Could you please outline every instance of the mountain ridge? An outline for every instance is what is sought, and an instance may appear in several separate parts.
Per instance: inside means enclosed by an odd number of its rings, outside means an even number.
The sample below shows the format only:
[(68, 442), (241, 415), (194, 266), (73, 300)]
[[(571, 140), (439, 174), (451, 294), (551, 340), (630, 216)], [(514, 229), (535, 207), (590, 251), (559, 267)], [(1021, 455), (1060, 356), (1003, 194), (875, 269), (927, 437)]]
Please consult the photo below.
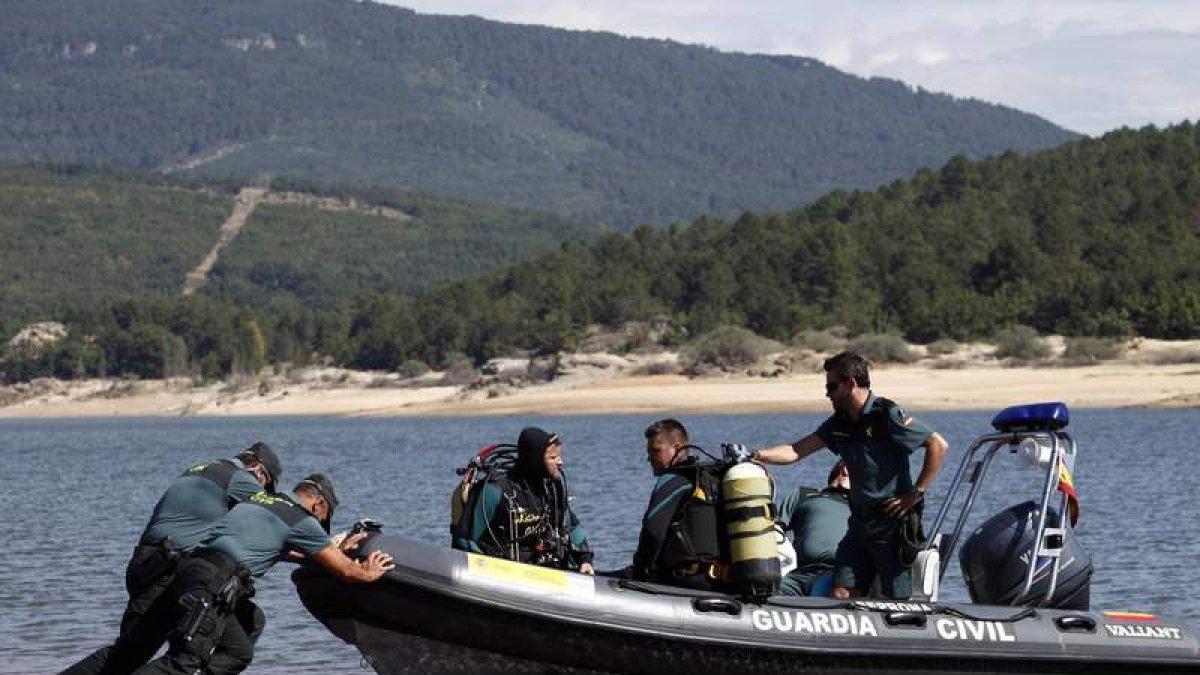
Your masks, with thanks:
[(658, 40), (494, 22), (479, 18), (420, 14), (404, 8), (343, 0), (261, 0), (235, 4), (187, 0), (112, 0), (101, 9), (55, 0), (16, 0), (0, 33), (0, 160), (78, 162), (160, 169), (208, 158), (203, 172), (283, 175), (316, 180), (390, 185), (464, 199), (533, 208), (626, 226), (645, 221), (665, 223), (711, 213), (733, 218), (744, 210), (788, 209), (837, 188), (870, 188), (962, 154), (972, 157), (1045, 148), (1076, 136), (1039, 118), (994, 104), (936, 94), (892, 80), (852, 76), (805, 57), (746, 54)]

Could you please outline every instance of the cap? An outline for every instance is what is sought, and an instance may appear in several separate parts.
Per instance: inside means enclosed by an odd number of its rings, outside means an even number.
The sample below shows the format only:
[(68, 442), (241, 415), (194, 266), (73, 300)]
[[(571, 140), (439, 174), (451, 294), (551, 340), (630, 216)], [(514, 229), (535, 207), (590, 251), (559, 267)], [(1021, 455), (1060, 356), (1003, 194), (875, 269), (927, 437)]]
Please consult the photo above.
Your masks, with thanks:
[(282, 473), (282, 466), (278, 457), (269, 445), (260, 441), (255, 443), (237, 456), (243, 459), (247, 459), (261, 463), (267, 471), (269, 478), (269, 486), (273, 487), (281, 477)]
[(329, 508), (329, 512), (327, 516), (321, 523), (327, 533), (330, 531), (330, 521), (338, 503), (332, 480), (323, 474), (317, 473), (308, 476), (296, 485), (295, 491), (304, 488), (313, 489), (324, 498)]

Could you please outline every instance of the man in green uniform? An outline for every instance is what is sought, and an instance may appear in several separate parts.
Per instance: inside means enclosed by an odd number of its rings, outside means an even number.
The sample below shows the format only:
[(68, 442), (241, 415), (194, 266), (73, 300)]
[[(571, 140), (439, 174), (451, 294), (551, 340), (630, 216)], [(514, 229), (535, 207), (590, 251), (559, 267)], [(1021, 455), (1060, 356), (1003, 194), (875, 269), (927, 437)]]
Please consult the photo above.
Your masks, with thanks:
[[(851, 482), (850, 499), (851, 516), (847, 534), (838, 549), (834, 597), (843, 598), (868, 594), (877, 580), (883, 597), (906, 598), (911, 592), (911, 569), (902, 558), (906, 522), (912, 512), (918, 518), (926, 490), (934, 483), (948, 446), (943, 438), (893, 402), (874, 395), (870, 388), (869, 361), (855, 352), (843, 352), (825, 361), (826, 393), (835, 412), (813, 433), (793, 443), (757, 449), (753, 458), (769, 464), (785, 464), (799, 461), (826, 446), (846, 462)], [(917, 448), (924, 448), (924, 463), (915, 483), (912, 478), (909, 457)]]
[[(148, 619), (152, 624), (163, 610), (157, 609), (158, 601), (173, 579), (179, 557), (192, 551), (209, 533), (212, 526), (236, 504), (267, 488), (272, 490), (283, 469), (278, 457), (267, 444), (258, 441), (231, 460), (217, 460), (194, 465), (173, 481), (157, 503), (133, 553), (126, 572), (126, 584), (129, 600), (121, 622), (119, 637), (114, 644), (101, 648), (65, 671), (64, 675), (127, 673), (147, 662), (163, 643), (152, 631), (138, 631), (137, 625)], [(214, 673), (241, 672), (250, 662), (245, 656), (261, 631), (262, 612), (250, 611), (231, 627), (226, 638), (230, 645), (214, 663)]]
[(783, 531), (792, 531), (796, 553), (796, 567), (781, 580), (781, 594), (799, 596), (828, 595), (831, 590), (836, 564), (836, 552), (846, 533), (850, 515), (849, 498), (849, 476), (845, 463), (839, 460), (831, 471), (825, 488), (821, 490), (800, 486), (783, 500), (778, 510), (776, 521)]
[(260, 492), (236, 506), (214, 526), (208, 537), (182, 563), (176, 577), (164, 595), (173, 609), (161, 625), (170, 638), (167, 654), (135, 671), (140, 674), (159, 673), (198, 673), (204, 671), (221, 648), (220, 640), (232, 616), (253, 592), (251, 578), (263, 576), (282, 557), (294, 550), (322, 566), (346, 583), (364, 583), (375, 581), (394, 566), (389, 555), (376, 550), (360, 563), (349, 558), (328, 538), (329, 521), (337, 503), (331, 480), (320, 474), (313, 474), (296, 486), (293, 499), (285, 495)]
[(518, 437), (516, 464), (503, 476), (488, 480), (479, 488), (483, 491), (475, 501), (468, 536), (452, 541), (455, 548), (531, 564), (575, 570), (585, 574), (594, 574), (593, 554), (583, 529), (568, 500), (566, 480), (562, 473), (562, 442), (559, 436), (536, 427), (528, 427)]

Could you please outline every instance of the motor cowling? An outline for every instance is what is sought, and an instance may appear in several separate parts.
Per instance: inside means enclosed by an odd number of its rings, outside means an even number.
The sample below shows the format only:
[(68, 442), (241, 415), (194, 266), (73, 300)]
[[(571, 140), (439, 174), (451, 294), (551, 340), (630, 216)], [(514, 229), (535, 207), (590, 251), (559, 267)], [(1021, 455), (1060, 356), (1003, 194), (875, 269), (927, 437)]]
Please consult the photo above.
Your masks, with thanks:
[[(1046, 597), (1054, 561), (1051, 556), (1039, 556), (1033, 584), (1027, 598), (1019, 597), (1025, 582), (1029, 561), (1037, 535), (1039, 504), (1028, 500), (996, 514), (979, 526), (961, 547), (959, 554), (960, 567), (973, 602), (1000, 605), (1026, 605), (1062, 609), (1087, 610), (1089, 606), (1090, 580), (1093, 570), (1091, 559), (1070, 527), (1066, 527), (1059, 559), (1059, 573), (1053, 597)], [(1060, 515), (1051, 508), (1047, 518), (1047, 527), (1059, 527)]]
[(781, 576), (774, 523), (773, 484), (767, 472), (759, 465), (747, 461), (730, 467), (724, 474), (721, 481), (722, 511), (728, 545), (730, 568), (730, 583), (734, 592), (753, 597), (765, 597), (778, 592)]

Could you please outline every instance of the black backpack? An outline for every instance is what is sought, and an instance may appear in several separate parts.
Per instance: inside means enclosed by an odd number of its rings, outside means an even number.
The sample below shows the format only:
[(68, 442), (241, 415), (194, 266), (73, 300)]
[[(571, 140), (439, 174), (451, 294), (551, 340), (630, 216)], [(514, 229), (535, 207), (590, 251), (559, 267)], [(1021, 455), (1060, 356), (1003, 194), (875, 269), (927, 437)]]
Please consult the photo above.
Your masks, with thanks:
[(502, 479), (517, 462), (517, 446), (510, 444), (492, 444), (482, 449), (464, 466), (455, 470), (461, 479), (451, 493), (451, 507), (450, 530), (452, 541), (452, 547), (465, 550), (461, 543), (469, 537), (473, 524), (473, 515), (483, 486), (490, 482)]

